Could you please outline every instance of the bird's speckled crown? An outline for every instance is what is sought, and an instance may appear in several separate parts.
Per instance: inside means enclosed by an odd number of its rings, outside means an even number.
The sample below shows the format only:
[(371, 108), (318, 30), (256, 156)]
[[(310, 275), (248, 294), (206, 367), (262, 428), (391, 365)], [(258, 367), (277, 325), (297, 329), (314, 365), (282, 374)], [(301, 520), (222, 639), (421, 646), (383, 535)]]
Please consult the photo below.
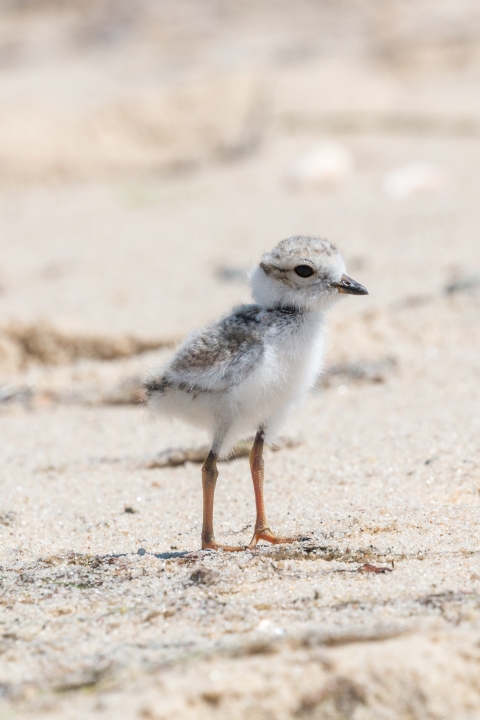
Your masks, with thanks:
[(325, 262), (326, 257), (332, 257), (338, 254), (337, 248), (327, 240), (313, 237), (295, 236), (283, 240), (278, 243), (273, 250), (263, 255), (262, 259), (262, 263), (274, 265), (278, 267), (285, 268), (291, 267), (303, 261), (309, 261), (320, 265)]

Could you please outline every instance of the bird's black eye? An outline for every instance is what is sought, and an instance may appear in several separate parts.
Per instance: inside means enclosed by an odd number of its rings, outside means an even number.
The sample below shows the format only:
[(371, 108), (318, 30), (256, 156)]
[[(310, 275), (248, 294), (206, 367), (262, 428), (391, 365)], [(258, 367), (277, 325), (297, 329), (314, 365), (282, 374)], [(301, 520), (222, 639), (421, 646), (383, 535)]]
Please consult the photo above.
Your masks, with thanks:
[(306, 265), (299, 265), (294, 268), (294, 272), (299, 276), (305, 278), (310, 277), (314, 272), (312, 268), (310, 266)]

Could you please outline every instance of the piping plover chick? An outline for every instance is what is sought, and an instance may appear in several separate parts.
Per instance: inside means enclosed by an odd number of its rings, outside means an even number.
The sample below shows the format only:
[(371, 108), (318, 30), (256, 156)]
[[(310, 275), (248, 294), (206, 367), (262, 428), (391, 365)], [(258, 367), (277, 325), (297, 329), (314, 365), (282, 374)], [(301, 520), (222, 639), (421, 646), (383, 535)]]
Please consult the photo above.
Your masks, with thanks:
[(152, 373), (145, 385), (148, 402), (154, 409), (207, 429), (212, 437), (211, 449), (202, 467), (203, 505), (202, 549), (241, 550), (245, 548), (220, 545), (216, 542), (213, 527), (214, 491), (218, 475), (217, 460), (221, 454), (226, 455), (240, 436), (257, 431), (249, 458), (256, 505), (256, 521), (250, 548), (254, 548), (260, 539), (274, 544), (292, 542), (297, 538), (278, 537), (270, 530), (265, 513), (263, 490), (264, 474), (263, 451), (264, 442), (271, 442), (291, 407), (301, 400), (313, 385), (321, 369), (323, 355), (325, 314), (341, 293), (356, 295), (368, 295), (364, 287), (347, 276), (344, 260), (333, 245), (325, 240), (306, 237), (292, 237), (282, 241), (270, 252), (265, 254), (251, 276), (251, 285), (255, 304), (241, 305), (225, 316), (188, 336), (166, 367)]

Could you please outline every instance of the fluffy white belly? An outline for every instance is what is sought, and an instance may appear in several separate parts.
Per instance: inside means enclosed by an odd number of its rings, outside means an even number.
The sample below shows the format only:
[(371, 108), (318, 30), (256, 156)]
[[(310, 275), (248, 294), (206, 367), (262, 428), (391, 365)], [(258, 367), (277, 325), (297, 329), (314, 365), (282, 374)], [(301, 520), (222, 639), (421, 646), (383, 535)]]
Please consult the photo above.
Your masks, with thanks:
[(280, 339), (277, 343), (268, 345), (261, 363), (249, 378), (234, 388), (227, 398), (231, 408), (229, 414), (233, 421), (225, 441), (226, 446), (235, 442), (241, 435), (254, 431), (261, 425), (265, 426), (267, 433), (267, 441), (273, 441), (287, 413), (293, 405), (303, 400), (308, 390), (314, 383), (321, 369), (323, 352), (323, 332), (317, 332), (315, 338), (310, 337), (309, 342), (305, 342), (305, 338), (297, 338), (300, 342), (294, 346), (288, 342), (288, 338)]
[(187, 393), (180, 389), (169, 389), (158, 400), (157, 409), (180, 418), (192, 424), (208, 429), (212, 435), (218, 439), (219, 450), (225, 455), (242, 436), (255, 432), (261, 424), (265, 427), (267, 443), (273, 441), (291, 406), (302, 400), (321, 370), (324, 340), (323, 324), (317, 316), (309, 320), (305, 320), (301, 328), (292, 329), (266, 340), (264, 353), (258, 365), (245, 380), (223, 392), (213, 392)]

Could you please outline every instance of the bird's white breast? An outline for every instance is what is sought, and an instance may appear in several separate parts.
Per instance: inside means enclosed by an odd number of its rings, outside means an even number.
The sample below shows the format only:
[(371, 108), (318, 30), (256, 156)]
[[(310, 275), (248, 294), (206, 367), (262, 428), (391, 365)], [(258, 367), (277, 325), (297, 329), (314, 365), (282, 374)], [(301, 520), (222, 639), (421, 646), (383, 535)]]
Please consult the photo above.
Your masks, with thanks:
[(321, 370), (324, 344), (324, 334), (323, 317), (317, 313), (309, 313), (300, 321), (299, 325), (287, 326), (280, 332), (269, 332), (265, 338), (265, 349), (261, 362), (248, 378), (238, 385), (229, 395), (230, 411), (234, 421), (226, 439), (226, 445), (233, 443), (239, 435), (256, 430), (260, 424), (266, 424), (267, 440), (273, 440), (281, 423), (291, 406), (302, 399), (315, 380)]

